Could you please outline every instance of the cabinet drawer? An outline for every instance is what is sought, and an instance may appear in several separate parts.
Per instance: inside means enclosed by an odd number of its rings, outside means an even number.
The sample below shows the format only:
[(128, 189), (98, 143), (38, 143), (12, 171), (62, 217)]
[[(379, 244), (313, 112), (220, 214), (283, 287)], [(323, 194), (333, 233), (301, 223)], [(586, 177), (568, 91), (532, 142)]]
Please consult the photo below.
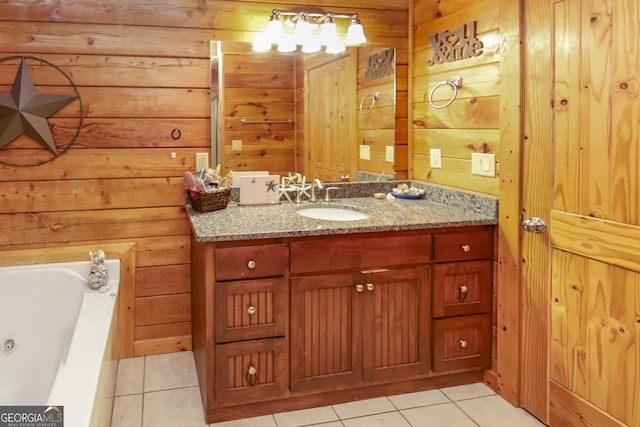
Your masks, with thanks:
[(433, 318), (485, 313), (489, 312), (491, 308), (492, 270), (493, 261), (488, 260), (474, 261), (434, 264), (432, 270), (432, 314)]
[(366, 269), (378, 269), (395, 266), (415, 264), (426, 264), (430, 262), (431, 235), (414, 235), (392, 236), (366, 237), (352, 237), (328, 238), (291, 242), (291, 273), (296, 274), (300, 273)]
[(432, 328), (433, 338), (433, 371), (439, 372), (462, 369), (468, 369), (490, 367), (491, 357), (491, 341), (490, 314), (482, 314), (447, 318), (434, 320)]
[(214, 311), (215, 319), (215, 339), (217, 343), (251, 339), (283, 336), (285, 332), (286, 318), (288, 311), (287, 283), (284, 277), (263, 278), (239, 281), (215, 282), (215, 293), (216, 307)]
[(261, 245), (225, 248), (215, 248), (215, 275), (217, 281), (274, 276), (284, 274), (288, 266), (288, 255), (287, 244), (277, 244)]
[(457, 233), (441, 234), (434, 235), (434, 261), (438, 262), (459, 261), (479, 259), (489, 259), (493, 257), (494, 248), (493, 245), (493, 233), (492, 229), (483, 229), (481, 230)]
[(279, 398), (285, 393), (288, 382), (288, 372), (286, 348), (286, 342), (284, 338), (275, 338), (217, 345), (216, 350), (215, 377), (216, 381), (215, 393), (217, 402), (222, 405), (258, 402)]

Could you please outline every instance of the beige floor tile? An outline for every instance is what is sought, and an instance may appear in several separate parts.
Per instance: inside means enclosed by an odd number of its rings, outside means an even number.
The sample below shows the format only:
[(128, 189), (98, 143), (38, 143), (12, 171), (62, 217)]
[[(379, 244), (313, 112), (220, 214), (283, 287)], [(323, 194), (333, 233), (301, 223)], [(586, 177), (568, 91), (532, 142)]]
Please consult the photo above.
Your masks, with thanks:
[(474, 383), (465, 385), (444, 388), (440, 389), (447, 397), (454, 401), (480, 397), (484, 396), (493, 395), (496, 393), (483, 383)]
[(545, 425), (522, 409), (514, 407), (501, 397), (497, 395), (483, 397), (456, 402), (456, 403), (465, 413), (471, 417), (482, 427), (542, 427)]
[(343, 423), (339, 421), (335, 421), (335, 422), (326, 423), (318, 424), (314, 424), (306, 427), (344, 427), (344, 425)]
[(274, 414), (275, 419), (278, 427), (294, 427), (307, 426), (336, 421), (340, 421), (335, 411), (329, 406), (321, 407)]
[(332, 406), (341, 420), (357, 417), (378, 414), (396, 410), (392, 403), (385, 397), (379, 398), (363, 400), (334, 405)]
[(342, 421), (345, 427), (412, 427), (401, 414), (397, 412), (391, 412), (363, 417), (353, 418)]
[(189, 351), (147, 356), (146, 355), (144, 377), (144, 392), (155, 391), (194, 386), (198, 385), (198, 382), (193, 353)]
[(115, 395), (117, 396), (140, 393), (143, 393), (144, 368), (144, 357), (135, 357), (137, 358), (122, 359), (118, 361), (118, 366)]
[(210, 424), (210, 427), (277, 427), (276, 423), (272, 415), (266, 415), (262, 416), (237, 420), (222, 422)]
[(130, 395), (115, 397), (112, 415), (111, 427), (142, 427), (143, 397), (142, 393)]
[(413, 427), (477, 427), (477, 424), (453, 403), (445, 403), (408, 409), (401, 411), (402, 415), (406, 418)]
[(426, 390), (428, 391), (423, 391), (398, 395), (390, 396), (388, 398), (397, 409), (404, 409), (450, 402), (450, 400), (439, 390)]
[(183, 388), (145, 393), (143, 405), (143, 427), (206, 427), (200, 392), (198, 387)]

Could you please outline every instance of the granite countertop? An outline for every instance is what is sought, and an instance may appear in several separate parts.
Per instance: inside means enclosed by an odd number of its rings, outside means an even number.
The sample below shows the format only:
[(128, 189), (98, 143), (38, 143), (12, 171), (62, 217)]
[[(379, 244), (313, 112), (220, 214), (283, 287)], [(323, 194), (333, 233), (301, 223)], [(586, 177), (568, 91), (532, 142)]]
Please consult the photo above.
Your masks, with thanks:
[[(301, 205), (286, 201), (279, 204), (252, 206), (240, 206), (232, 200), (225, 209), (204, 213), (197, 212), (187, 205), (187, 209), (196, 238), (200, 242), (228, 241), (275, 238), (390, 231), (394, 231), (497, 224), (497, 202), (496, 198), (425, 184), (411, 183), (417, 187), (425, 189), (425, 196), (419, 200), (391, 199), (378, 200), (371, 196), (375, 192), (387, 192), (399, 182), (391, 182), (370, 184), (344, 183), (336, 184), (341, 188), (335, 192), (336, 198), (330, 202), (311, 203), (305, 200)], [(353, 221), (333, 221), (308, 218), (297, 214), (296, 210), (311, 207), (328, 207), (326, 206), (348, 208), (366, 213), (370, 218)]]

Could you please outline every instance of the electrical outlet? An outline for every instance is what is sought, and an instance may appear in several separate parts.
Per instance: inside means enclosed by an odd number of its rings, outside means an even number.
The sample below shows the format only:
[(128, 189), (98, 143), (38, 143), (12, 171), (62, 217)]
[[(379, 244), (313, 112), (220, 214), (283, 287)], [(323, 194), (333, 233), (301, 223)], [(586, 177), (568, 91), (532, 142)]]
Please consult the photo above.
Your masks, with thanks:
[(209, 167), (208, 153), (196, 153), (196, 160), (195, 158), (196, 166), (196, 171), (200, 171), (201, 169), (205, 169)]
[(392, 146), (386, 146), (386, 150), (385, 161), (393, 163), (394, 161), (394, 147)]
[(431, 168), (442, 168), (442, 166), (441, 149), (430, 149), (430, 164)]
[(360, 159), (365, 160), (370, 160), (370, 146), (366, 145), (360, 145), (359, 154)]
[(235, 151), (242, 151), (243, 140), (232, 140), (232, 150)]
[(476, 153), (472, 153), (471, 159), (472, 167), (472, 174), (492, 177), (496, 177), (495, 164), (495, 154)]

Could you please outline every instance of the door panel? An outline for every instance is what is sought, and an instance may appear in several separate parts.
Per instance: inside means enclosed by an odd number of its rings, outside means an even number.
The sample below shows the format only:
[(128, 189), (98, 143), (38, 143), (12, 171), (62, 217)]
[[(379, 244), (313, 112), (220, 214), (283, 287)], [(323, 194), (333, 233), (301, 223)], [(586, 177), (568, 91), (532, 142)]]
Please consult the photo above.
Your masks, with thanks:
[[(640, 68), (640, 48), (637, 35), (640, 31), (640, 7), (636, 0), (605, 1), (550, 0), (540, 7), (530, 4), (525, 14), (528, 44), (525, 64), (525, 130), (523, 206), (527, 216), (539, 216), (548, 221), (550, 233), (546, 236), (525, 233), (523, 240), (524, 270), (532, 273), (523, 275), (523, 355), (535, 349), (535, 340), (550, 349), (548, 367), (539, 364), (536, 368), (540, 374), (548, 372), (549, 384), (528, 391), (526, 377), (536, 374), (523, 360), (523, 406), (530, 411), (531, 396), (549, 396), (551, 425), (573, 425), (578, 419), (585, 426), (614, 425), (640, 425), (640, 358), (640, 324), (637, 319), (640, 308), (640, 106), (638, 99)], [(536, 331), (530, 317), (549, 321), (549, 333)], [(549, 279), (545, 281), (547, 265), (551, 266)], [(544, 74), (554, 77), (551, 86)], [(549, 95), (549, 102), (544, 102), (545, 93)]]

